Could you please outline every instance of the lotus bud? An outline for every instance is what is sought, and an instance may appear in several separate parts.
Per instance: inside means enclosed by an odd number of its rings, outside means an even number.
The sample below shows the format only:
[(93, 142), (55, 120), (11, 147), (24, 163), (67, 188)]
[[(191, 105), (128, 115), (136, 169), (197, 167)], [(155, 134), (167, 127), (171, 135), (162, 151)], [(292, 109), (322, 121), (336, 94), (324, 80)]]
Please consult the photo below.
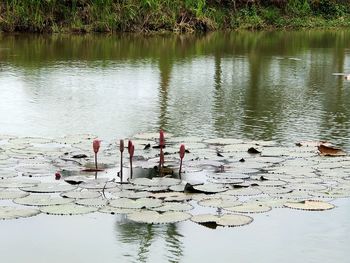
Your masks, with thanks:
[(60, 180), (61, 176), (62, 175), (58, 172), (56, 172), (55, 175), (55, 180)]
[(185, 145), (183, 144), (181, 144), (180, 149), (180, 159), (183, 159), (185, 155)]
[(128, 143), (128, 152), (130, 156), (130, 150), (132, 145), (133, 145), (131, 140), (129, 140)]
[(98, 153), (100, 146), (101, 141), (97, 139), (96, 138), (93, 142), (93, 150), (95, 154)]
[(129, 149), (129, 152), (130, 158), (133, 158), (134, 152), (134, 146), (132, 143)]
[(120, 152), (123, 152), (124, 150), (124, 140), (120, 140), (120, 145), (119, 149), (120, 147)]

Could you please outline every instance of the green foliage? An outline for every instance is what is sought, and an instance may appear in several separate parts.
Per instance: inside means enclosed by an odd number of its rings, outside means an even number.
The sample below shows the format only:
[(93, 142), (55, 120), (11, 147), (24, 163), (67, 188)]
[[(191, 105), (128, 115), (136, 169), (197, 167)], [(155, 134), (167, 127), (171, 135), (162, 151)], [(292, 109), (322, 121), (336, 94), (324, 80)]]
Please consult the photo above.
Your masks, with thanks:
[(279, 28), (287, 27), (291, 28), (308, 27), (323, 27), (327, 24), (340, 26), (349, 24), (350, 14), (350, 1), (340, 0), (257, 0), (253, 1), (243, 0), (1, 0), (0, 5), (0, 31), (60, 32), (64, 31), (79, 32), (105, 32), (126, 31), (139, 32), (162, 31), (174, 31), (183, 32), (204, 31), (228, 28), (235, 29), (240, 28), (244, 29)]

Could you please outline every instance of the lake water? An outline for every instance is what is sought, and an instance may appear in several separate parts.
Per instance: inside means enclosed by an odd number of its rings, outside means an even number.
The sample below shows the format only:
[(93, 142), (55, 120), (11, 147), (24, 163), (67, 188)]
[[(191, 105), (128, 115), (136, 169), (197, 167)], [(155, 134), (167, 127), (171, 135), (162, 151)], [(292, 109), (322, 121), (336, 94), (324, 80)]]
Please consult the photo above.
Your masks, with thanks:
[[(178, 136), (231, 137), (249, 140), (272, 140), (290, 144), (303, 140), (328, 140), (350, 151), (350, 81), (332, 73), (350, 73), (350, 31), (304, 31), (300, 32), (264, 32), (216, 33), (200, 36), (182, 36), (86, 35), (82, 36), (60, 35), (47, 36), (37, 35), (0, 35), (0, 134), (54, 137), (76, 133), (92, 133), (109, 140), (127, 137), (140, 132), (153, 132), (161, 128)], [(254, 222), (247, 227), (210, 229), (188, 222), (156, 226), (132, 224), (123, 217), (95, 213), (90, 215), (65, 217), (42, 215), (30, 218), (0, 222), (0, 248), (1, 262), (173, 262), (319, 262), (350, 262), (348, 247), (350, 243), (350, 199), (340, 199), (333, 202), (338, 208), (325, 212), (303, 212), (285, 209), (275, 209), (266, 214), (254, 215)]]

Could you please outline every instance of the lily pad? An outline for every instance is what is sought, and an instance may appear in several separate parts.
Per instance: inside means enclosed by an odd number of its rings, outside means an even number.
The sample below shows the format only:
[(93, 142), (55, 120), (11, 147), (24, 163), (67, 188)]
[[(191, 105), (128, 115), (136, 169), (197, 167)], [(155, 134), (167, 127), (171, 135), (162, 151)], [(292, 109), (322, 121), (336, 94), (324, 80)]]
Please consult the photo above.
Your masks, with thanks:
[(162, 205), (162, 201), (158, 199), (146, 198), (142, 198), (135, 200), (130, 199), (126, 198), (119, 198), (110, 201), (110, 206), (116, 207), (119, 208), (133, 209), (150, 208), (158, 207)]
[(132, 209), (120, 208), (109, 206), (105, 206), (98, 209), (99, 212), (111, 214), (127, 214), (134, 213), (138, 210)]
[(87, 199), (79, 199), (75, 201), (76, 204), (86, 206), (101, 207), (107, 205), (108, 201), (106, 199), (98, 198), (91, 198)]
[(216, 225), (219, 226), (235, 227), (239, 226), (243, 226), (249, 224), (253, 221), (253, 218), (248, 216), (243, 215), (229, 214), (225, 214), (221, 216), (219, 216), (208, 214), (199, 214), (201, 215), (196, 215), (192, 216), (191, 221), (201, 224), (204, 224), (211, 223), (215, 224), (213, 228), (216, 228)]
[(228, 188), (224, 186), (217, 184), (206, 184), (202, 185), (197, 185), (193, 186), (194, 189), (201, 192), (208, 193), (215, 193), (224, 192), (228, 190)]
[(55, 215), (73, 215), (86, 214), (94, 212), (98, 210), (98, 208), (96, 207), (91, 207), (83, 206), (75, 204), (65, 204), (63, 205), (46, 206), (40, 208), (41, 212), (48, 214)]
[(302, 210), (315, 211), (320, 211), (332, 209), (335, 207), (334, 205), (326, 202), (320, 201), (315, 201), (309, 200), (311, 201), (293, 202), (288, 202), (283, 206), (290, 208)]
[(19, 218), (28, 217), (34, 216), (40, 213), (40, 211), (36, 209), (23, 208), (4, 206), (0, 206), (0, 219), (15, 219)]
[(135, 179), (130, 180), (130, 181), (132, 184), (145, 186), (169, 186), (176, 185), (181, 183), (181, 180), (173, 178), (154, 178), (150, 179), (146, 178), (137, 178)]
[(57, 205), (66, 204), (70, 203), (74, 201), (74, 199), (65, 198), (59, 197), (55, 197), (48, 195), (31, 195), (13, 200), (14, 202), (15, 203), (23, 205), (34, 206), (40, 206)]
[(250, 203), (242, 203), (244, 204), (232, 207), (228, 207), (224, 208), (226, 210), (231, 212), (242, 213), (262, 213), (270, 211), (272, 208), (268, 206), (262, 204)]
[(128, 219), (136, 222), (152, 224), (159, 224), (174, 223), (183, 221), (187, 220), (191, 218), (191, 215), (187, 213), (183, 212), (172, 212), (174, 211), (169, 212), (159, 213), (155, 211), (139, 211), (141, 212), (137, 212), (130, 214), (127, 215)]
[(116, 197), (132, 199), (146, 198), (150, 196), (151, 196), (151, 192), (141, 191), (136, 191), (138, 192), (126, 190), (121, 190), (123, 191), (116, 192), (112, 192), (112, 195)]
[(199, 205), (206, 207), (222, 208), (229, 207), (237, 206), (242, 204), (242, 202), (236, 200), (239, 200), (236, 198), (228, 199), (227, 197), (226, 199), (222, 198), (211, 198), (209, 199), (205, 199), (198, 202)]
[(21, 191), (9, 190), (1, 190), (0, 193), (0, 200), (5, 200), (10, 199), (21, 198), (29, 195), (29, 193)]
[(153, 210), (161, 212), (174, 211), (188, 211), (193, 209), (193, 206), (189, 204), (185, 203), (173, 202), (163, 202), (162, 206), (156, 207), (151, 209)]
[(94, 191), (72, 191), (68, 192), (65, 192), (60, 194), (61, 196), (65, 198), (82, 199), (86, 199), (97, 198), (101, 196), (102, 195), (98, 192)]
[(68, 184), (52, 183), (40, 183), (40, 184), (33, 186), (24, 187), (20, 187), (21, 190), (23, 191), (35, 193), (51, 193), (60, 192), (71, 191), (77, 188), (73, 186)]
[(227, 191), (224, 193), (225, 195), (242, 196), (251, 196), (258, 195), (262, 194), (262, 191), (257, 188), (249, 187), (247, 188), (239, 188), (231, 189)]

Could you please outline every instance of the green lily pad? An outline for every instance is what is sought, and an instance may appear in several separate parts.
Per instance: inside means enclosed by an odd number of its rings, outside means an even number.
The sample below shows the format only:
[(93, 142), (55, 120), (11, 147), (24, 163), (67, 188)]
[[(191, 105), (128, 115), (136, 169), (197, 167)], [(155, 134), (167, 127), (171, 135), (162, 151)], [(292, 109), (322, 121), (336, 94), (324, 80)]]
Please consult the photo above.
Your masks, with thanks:
[(29, 193), (21, 191), (11, 190), (1, 190), (0, 193), (0, 200), (5, 200), (19, 198), (24, 197), (29, 195)]
[(201, 192), (208, 193), (215, 193), (224, 192), (228, 190), (228, 188), (224, 186), (217, 184), (213, 184), (209, 183), (211, 184), (197, 185), (193, 186), (194, 189)]
[(158, 207), (162, 205), (162, 201), (158, 199), (146, 198), (142, 198), (135, 200), (130, 199), (126, 198), (120, 198), (112, 200), (111, 200), (109, 205), (115, 207), (119, 208), (134, 209), (151, 208)]
[(127, 215), (128, 219), (137, 222), (141, 223), (156, 224), (161, 224), (174, 223), (183, 221), (187, 220), (191, 218), (191, 215), (187, 213), (183, 212), (172, 212), (174, 211), (169, 212), (159, 213), (155, 211), (139, 211), (141, 212), (137, 212), (130, 214)]
[(181, 183), (181, 180), (173, 178), (154, 178), (150, 179), (146, 178), (138, 178), (130, 180), (130, 183), (137, 185), (148, 186), (168, 186), (176, 185)]
[(74, 199), (55, 197), (48, 195), (30, 195), (25, 197), (14, 199), (13, 201), (18, 204), (30, 206), (44, 206), (53, 205), (66, 204), (70, 203), (74, 201)]
[(40, 213), (40, 211), (36, 209), (23, 208), (4, 206), (0, 206), (0, 219), (14, 219), (28, 217), (34, 216)]
[(98, 210), (98, 208), (96, 207), (91, 207), (83, 206), (75, 204), (65, 204), (63, 205), (46, 206), (40, 208), (41, 212), (48, 214), (55, 215), (73, 215), (86, 214), (94, 212)]
[(199, 214), (201, 215), (196, 215), (192, 216), (191, 221), (196, 222), (194, 223), (204, 224), (211, 223), (215, 224), (214, 228), (216, 228), (216, 225), (219, 226), (233, 227), (242, 226), (249, 224), (253, 221), (253, 218), (248, 216), (243, 215), (229, 214), (225, 214), (221, 216), (214, 215), (208, 214)]
[(111, 214), (129, 214), (139, 210), (132, 209), (120, 208), (109, 206), (105, 206), (98, 209), (99, 212)]
[(240, 213), (262, 213), (270, 211), (272, 208), (268, 206), (262, 204), (250, 203), (242, 203), (244, 204), (232, 207), (225, 207), (224, 209), (231, 212)]
[(185, 203), (173, 202), (163, 202), (161, 206), (153, 208), (152, 209), (152, 210), (160, 212), (175, 211), (188, 211), (193, 209), (193, 206), (189, 204)]
[(229, 207), (237, 206), (242, 204), (242, 202), (238, 201), (237, 198), (232, 199), (216, 198), (212, 198), (208, 199), (205, 199), (198, 202), (199, 205), (206, 207), (222, 208)]
[(310, 201), (292, 202), (287, 202), (284, 206), (289, 208), (301, 210), (316, 211), (322, 211), (332, 209), (335, 207), (334, 205), (326, 202), (321, 201), (317, 201), (309, 200)]
[(33, 186), (21, 187), (19, 188), (23, 191), (35, 193), (51, 193), (60, 192), (71, 191), (77, 188), (73, 186), (68, 184), (54, 183), (40, 183), (40, 184)]
[(106, 199), (98, 198), (91, 198), (87, 199), (79, 199), (75, 201), (76, 204), (86, 206), (101, 207), (107, 205), (108, 201)]
[(86, 199), (97, 198), (101, 196), (102, 195), (98, 192), (94, 191), (72, 191), (68, 192), (65, 192), (60, 194), (61, 196), (65, 198), (82, 199)]

